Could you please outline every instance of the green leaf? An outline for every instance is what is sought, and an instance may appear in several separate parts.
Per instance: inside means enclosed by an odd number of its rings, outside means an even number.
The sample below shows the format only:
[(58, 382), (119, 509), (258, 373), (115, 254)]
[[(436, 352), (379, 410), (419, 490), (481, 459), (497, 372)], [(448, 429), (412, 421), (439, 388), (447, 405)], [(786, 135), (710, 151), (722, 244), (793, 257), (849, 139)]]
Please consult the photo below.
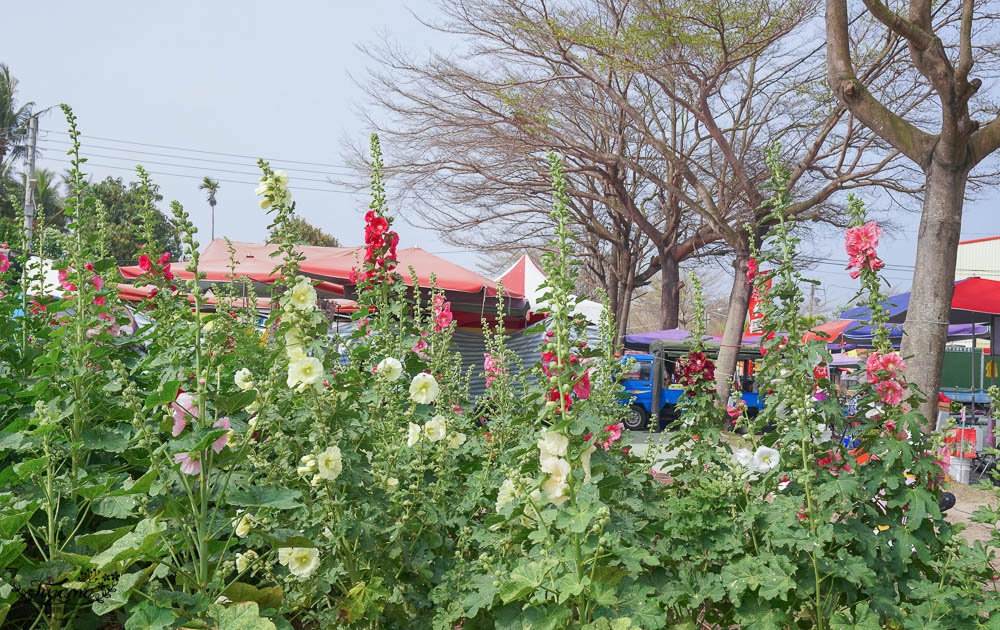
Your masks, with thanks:
[(130, 479), (125, 481), (122, 488), (111, 492), (109, 496), (114, 497), (136, 494), (148, 493), (150, 488), (158, 473), (154, 470), (150, 470), (137, 480), (133, 481)]
[(129, 444), (131, 436), (122, 433), (116, 430), (105, 428), (93, 427), (82, 430), (81, 437), (88, 449), (116, 453), (120, 453), (126, 450)]
[(159, 390), (150, 394), (145, 401), (145, 408), (150, 409), (160, 405), (164, 405), (173, 402), (176, 398), (181, 381), (169, 381), (160, 386)]
[(12, 539), (8, 540), (0, 540), (0, 570), (11, 564), (27, 547), (26, 543), (19, 539)]
[(95, 566), (102, 568), (113, 562), (141, 557), (155, 549), (161, 533), (165, 530), (165, 525), (150, 519), (144, 519), (138, 523), (133, 531), (116, 540), (109, 548), (94, 556), (92, 561)]
[(281, 587), (277, 586), (259, 589), (252, 585), (241, 582), (236, 582), (229, 587), (223, 594), (235, 603), (248, 602), (253, 602), (257, 604), (262, 608), (271, 608), (275, 609), (279, 608), (283, 600), (283, 591)]
[(258, 604), (251, 602), (232, 604), (233, 605), (222, 605), (214, 604), (209, 607), (209, 616), (218, 622), (218, 630), (277, 630), (273, 622), (259, 616)]
[(851, 613), (845, 610), (836, 612), (832, 617), (830, 621), (830, 630), (880, 630), (881, 626), (877, 615), (870, 611), (868, 602), (860, 602)]
[(31, 475), (44, 469), (49, 458), (43, 457), (33, 459), (24, 461), (14, 465), (13, 469), (17, 476), (22, 480), (28, 480)]
[(145, 577), (144, 572), (137, 572), (135, 573), (127, 573), (120, 576), (112, 591), (102, 598), (96, 601), (92, 605), (92, 609), (95, 614), (102, 616), (127, 604), (130, 598), (130, 593)]
[(23, 432), (2, 432), (0, 435), (0, 450), (10, 450), (17, 449), (21, 446), (24, 436)]
[(224, 416), (236, 413), (242, 411), (256, 400), (257, 392), (253, 390), (248, 391), (242, 391), (218, 400), (216, 405), (220, 415)]
[(294, 509), (302, 506), (298, 499), (302, 496), (298, 490), (260, 486), (255, 486), (245, 490), (233, 490), (227, 496), (228, 503), (233, 506), (244, 507), (260, 507), (278, 509)]
[(136, 500), (130, 496), (109, 496), (93, 502), (92, 511), (96, 514), (110, 518), (126, 518), (131, 516), (136, 505)]
[(165, 630), (173, 625), (174, 617), (172, 611), (154, 606), (148, 603), (143, 603), (139, 608), (135, 609), (130, 617), (125, 624), (125, 630)]
[(506, 604), (531, 594), (546, 580), (550, 571), (558, 564), (558, 560), (551, 558), (518, 565), (510, 574), (500, 588), (500, 599)]
[(102, 530), (95, 532), (78, 536), (75, 539), (76, 542), (95, 550), (107, 549), (114, 542), (132, 530), (132, 526), (125, 526), (112, 530)]

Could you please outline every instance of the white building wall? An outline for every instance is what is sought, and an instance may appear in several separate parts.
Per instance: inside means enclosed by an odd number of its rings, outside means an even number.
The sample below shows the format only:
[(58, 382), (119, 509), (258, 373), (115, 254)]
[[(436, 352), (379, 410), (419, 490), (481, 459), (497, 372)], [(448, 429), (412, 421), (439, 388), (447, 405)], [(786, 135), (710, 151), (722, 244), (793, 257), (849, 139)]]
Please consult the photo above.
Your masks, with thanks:
[(976, 277), (1000, 281), (1000, 237), (968, 241), (959, 244), (957, 254), (955, 277), (956, 281), (972, 277)]

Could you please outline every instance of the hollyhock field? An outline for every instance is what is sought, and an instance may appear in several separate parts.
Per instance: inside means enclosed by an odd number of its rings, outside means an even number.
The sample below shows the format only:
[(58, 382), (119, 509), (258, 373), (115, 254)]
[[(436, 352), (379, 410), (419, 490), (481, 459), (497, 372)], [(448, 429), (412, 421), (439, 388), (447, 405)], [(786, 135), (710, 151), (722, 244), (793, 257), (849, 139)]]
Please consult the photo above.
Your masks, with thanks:
[[(682, 370), (687, 388), (679, 421), (666, 439), (674, 461), (667, 477), (651, 474), (652, 456), (638, 457), (623, 447), (615, 322), (601, 322), (604, 344), (586, 343), (586, 321), (573, 315), (575, 280), (562, 161), (550, 155), (555, 235), (543, 262), (550, 296), (542, 362), (523, 367), (505, 346), (505, 330), (487, 326), (486, 395), (470, 400), (467, 374), (448, 341), (456, 325), (443, 292), (415, 290), (395, 258), (398, 239), (385, 197), (378, 140), (372, 139), (372, 203), (358, 232), (366, 242), (355, 273), (358, 325), (347, 343), (332, 340), (311, 279), (300, 273), (290, 224), (296, 214), (286, 176), (262, 161), (258, 197), (278, 244), (272, 312), (264, 328), (233, 284), (217, 286), (211, 311), (199, 283), (177, 279), (170, 266), (198, 273), (199, 247), (189, 215), (176, 201), (171, 207), (186, 250), (182, 261), (170, 261), (147, 229), (137, 285), (149, 288), (146, 301), (129, 307), (118, 296), (119, 271), (107, 252), (111, 226), (100, 224), (85, 193), (75, 116), (66, 108), (75, 145), (67, 212), (71, 222), (56, 294), (33, 290), (42, 271), (18, 251), (0, 255), (0, 428), (0, 617), (5, 628), (219, 628), (464, 628), (625, 630), (631, 628), (996, 628), (1000, 615), (989, 547), (968, 547), (938, 510), (942, 479), (936, 444), (919, 432), (913, 406), (923, 394), (905, 382), (882, 323), (867, 367), (859, 424), (848, 429), (858, 445), (844, 446), (845, 421), (827, 380), (814, 378), (814, 366), (829, 358), (823, 341), (803, 343), (802, 277), (793, 264), (799, 240), (784, 221), (786, 174), (771, 154), (772, 193), (764, 209), (777, 227), (755, 247), (748, 279), (763, 296), (767, 327), (759, 378), (769, 391), (763, 411), (751, 420), (744, 406), (719, 407), (714, 397), (714, 366), (695, 329)], [(846, 244), (862, 301), (873, 306), (880, 302), (878, 226), (867, 220), (860, 200), (852, 198)], [(999, 516), (985, 508), (978, 518), (990, 523)]]

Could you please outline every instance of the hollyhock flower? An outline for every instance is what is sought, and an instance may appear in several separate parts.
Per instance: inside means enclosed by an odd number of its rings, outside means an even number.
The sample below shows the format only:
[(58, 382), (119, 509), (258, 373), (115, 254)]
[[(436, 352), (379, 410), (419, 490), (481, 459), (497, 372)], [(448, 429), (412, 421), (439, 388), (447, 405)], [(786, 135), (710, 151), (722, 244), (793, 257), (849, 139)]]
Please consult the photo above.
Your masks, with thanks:
[(747, 265), (746, 275), (748, 284), (752, 284), (753, 280), (760, 272), (758, 265), (755, 259), (751, 257), (748, 262)]
[(798, 520), (805, 520), (808, 516), (808, 512), (806, 506), (802, 505), (799, 512), (797, 515)]
[(889, 380), (880, 382), (876, 385), (876, 389), (883, 403), (895, 406), (900, 404), (903, 398), (903, 391), (904, 387), (897, 381), (893, 380)]
[(402, 373), (402, 365), (400, 361), (392, 357), (385, 357), (376, 367), (376, 373), (390, 382), (394, 382), (399, 379)]
[(577, 398), (581, 400), (588, 399), (591, 393), (591, 385), (589, 371), (584, 372), (583, 376), (578, 380), (574, 386), (574, 392)]
[(422, 357), (426, 356), (424, 351), (428, 348), (428, 343), (423, 339), (419, 339), (410, 349), (415, 353), (416, 353)]
[(9, 271), (9, 259), (6, 252), (0, 252), (0, 273)]
[(610, 450), (611, 443), (620, 439), (623, 426), (623, 424), (619, 423), (614, 425), (609, 425), (605, 427), (605, 430), (610, 436), (602, 442), (601, 445), (606, 451)]
[(740, 448), (732, 453), (731, 459), (737, 464), (745, 468), (749, 468), (753, 458), (752, 452), (748, 449), (744, 448)]
[(315, 289), (309, 280), (304, 276), (297, 276), (295, 282), (290, 292), (288, 303), (290, 309), (306, 312), (314, 310), (317, 304), (317, 294)]
[(101, 306), (105, 306), (105, 297), (103, 296), (99, 296), (94, 299), (93, 303), (96, 305)]
[(735, 420), (739, 418), (741, 414), (742, 410), (740, 406), (728, 405), (727, 408), (727, 414)]
[(288, 567), (291, 574), (302, 580), (309, 578), (319, 566), (320, 562), (319, 557), (319, 551), (314, 548), (281, 548), (279, 551), (279, 563)]
[(764, 474), (775, 468), (779, 463), (780, 456), (777, 450), (764, 446), (760, 446), (754, 454), (751, 463), (750, 468), (756, 472)]
[(418, 373), (412, 380), (409, 389), (410, 398), (419, 404), (432, 404), (437, 398), (440, 392), (440, 387), (433, 375), (426, 373)]
[(412, 447), (420, 441), (423, 433), (420, 426), (412, 422), (408, 424), (408, 429), (407, 446)]
[(389, 491), (395, 491), (397, 488), (398, 490), (399, 482), (398, 478), (394, 477), (390, 477), (386, 479), (386, 486)]
[(74, 291), (78, 288), (76, 286), (67, 280), (68, 275), (68, 271), (64, 269), (59, 269), (57, 275), (59, 284), (68, 291)]
[(149, 272), (152, 267), (152, 262), (148, 255), (144, 254), (141, 254), (138, 259), (138, 266), (145, 272)]
[(565, 493), (568, 483), (567, 479), (571, 470), (569, 463), (565, 460), (559, 457), (549, 457), (544, 460), (541, 465), (542, 471), (549, 474), (549, 476), (542, 485), (542, 489), (550, 501), (555, 505), (561, 505), (569, 498)]
[(466, 435), (460, 432), (451, 432), (448, 437), (448, 441), (447, 445), (449, 449), (453, 450), (458, 448), (468, 440)]
[(237, 510), (237, 517), (232, 521), (232, 525), (235, 535), (240, 538), (246, 537), (250, 532), (252, 527), (253, 521), (249, 514), (244, 514), (242, 510)]
[(779, 491), (783, 491), (787, 488), (791, 481), (789, 477), (786, 475), (781, 478), (777, 487)]
[(196, 475), (200, 474), (201, 468), (201, 462), (196, 455), (192, 458), (192, 453), (178, 453), (174, 455), (174, 462), (180, 464), (180, 472), (189, 475)]
[(446, 418), (439, 414), (434, 416), (433, 418), (424, 425), (423, 433), (429, 441), (434, 442), (442, 440), (446, 435)]
[(596, 450), (596, 446), (592, 443), (580, 454), (580, 459), (581, 465), (584, 471), (584, 483), (589, 483), (591, 479), (591, 456)]
[(320, 478), (329, 481), (335, 481), (342, 471), (342, 455), (338, 446), (332, 445), (318, 455), (317, 459), (318, 465), (318, 474)]
[(188, 416), (198, 419), (200, 412), (200, 408), (197, 396), (185, 392), (178, 395), (177, 399), (171, 404), (174, 421), (172, 432), (173, 437), (179, 436), (186, 426)]
[(898, 353), (892, 352), (882, 356), (880, 360), (880, 369), (887, 371), (893, 376), (895, 376), (902, 372), (905, 368), (905, 361)]
[(289, 365), (286, 383), (290, 388), (297, 387), (300, 391), (305, 389), (305, 387), (315, 385), (319, 382), (323, 375), (323, 366), (319, 359), (312, 357), (302, 357)]
[(231, 430), (231, 424), (228, 417), (224, 417), (217, 420), (213, 425), (213, 427), (226, 429), (227, 433), (222, 436), (215, 441), (212, 448), (216, 453), (220, 453), (227, 443)]
[(505, 479), (499, 489), (495, 505), (495, 512), (500, 513), (503, 507), (510, 503), (514, 499), (516, 492), (514, 484), (511, 479)]
[(567, 452), (569, 441), (566, 436), (556, 432), (547, 430), (542, 432), (541, 437), (537, 442), (537, 446), (540, 452), (540, 457), (565, 457)]
[(556, 403), (562, 403), (560, 404), (556, 404), (556, 408), (557, 412), (562, 412), (570, 409), (572, 404), (570, 394), (560, 395), (558, 388), (553, 387), (549, 394), (549, 401)]
[(817, 427), (818, 435), (814, 439), (814, 444), (821, 444), (831, 440), (832, 438), (832, 430), (826, 425), (822, 424), (818, 424)]
[(234, 376), (234, 381), (238, 388), (244, 391), (248, 391), (254, 388), (254, 384), (250, 370), (244, 367), (236, 372)]
[(104, 285), (104, 281), (99, 275), (95, 275), (91, 277), (91, 281), (96, 290), (101, 290)]

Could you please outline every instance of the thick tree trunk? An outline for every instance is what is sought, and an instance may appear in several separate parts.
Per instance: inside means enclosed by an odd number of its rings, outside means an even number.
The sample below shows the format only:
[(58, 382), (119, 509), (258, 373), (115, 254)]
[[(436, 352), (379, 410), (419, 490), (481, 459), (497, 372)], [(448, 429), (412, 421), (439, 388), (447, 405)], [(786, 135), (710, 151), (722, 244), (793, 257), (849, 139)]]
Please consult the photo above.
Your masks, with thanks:
[(672, 329), (678, 327), (680, 300), (680, 284), (679, 263), (669, 251), (664, 250), (660, 252), (661, 268), (661, 329)]
[(752, 289), (746, 279), (746, 271), (750, 253), (738, 252), (733, 263), (735, 274), (729, 301), (723, 338), (716, 366), (716, 390), (719, 404), (724, 407), (728, 402), (731, 389), (731, 380), (737, 368), (739, 349), (742, 339)]
[(926, 173), (927, 188), (919, 230), (913, 287), (906, 319), (902, 351), (907, 363), (905, 373), (908, 381), (918, 386), (929, 400), (918, 409), (924, 417), (923, 430), (929, 434), (936, 426), (937, 406), (950, 306), (954, 289), (955, 269), (964, 197), (968, 170), (949, 168), (933, 160)]

